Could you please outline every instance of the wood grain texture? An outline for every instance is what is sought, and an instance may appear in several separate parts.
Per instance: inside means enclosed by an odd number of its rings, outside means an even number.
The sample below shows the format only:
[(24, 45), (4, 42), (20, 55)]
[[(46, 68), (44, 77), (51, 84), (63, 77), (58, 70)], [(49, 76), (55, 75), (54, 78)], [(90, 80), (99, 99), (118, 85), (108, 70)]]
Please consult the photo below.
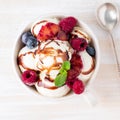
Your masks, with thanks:
[[(86, 120), (102, 120), (100, 119), (107, 120), (120, 120), (120, 115), (119, 113), (120, 109), (120, 79), (118, 76), (110, 35), (102, 29), (100, 27), (97, 23), (95, 16), (95, 12), (98, 6), (103, 3), (107, 1), (115, 3), (120, 9), (120, 0), (60, 0), (27, 0), (0, 0), (0, 119), (3, 120), (37, 120), (39, 119), (46, 120), (50, 119), (55, 120), (81, 120), (79, 119)], [(27, 24), (40, 16), (46, 14), (51, 13), (66, 13), (70, 15), (74, 15), (79, 17), (83, 21), (88, 24), (97, 37), (99, 41), (101, 56), (100, 67), (96, 79), (93, 84), (91, 84), (92, 91), (96, 93), (100, 103), (93, 107), (89, 106), (82, 95), (78, 96), (69, 97), (58, 100), (54, 100), (46, 98), (35, 96), (19, 82), (13, 70), (13, 66), (12, 61), (14, 44), (21, 30), (20, 29), (27, 25)], [(120, 22), (113, 31), (113, 35), (117, 49), (118, 56), (120, 62), (120, 32), (119, 34), (120, 28)]]

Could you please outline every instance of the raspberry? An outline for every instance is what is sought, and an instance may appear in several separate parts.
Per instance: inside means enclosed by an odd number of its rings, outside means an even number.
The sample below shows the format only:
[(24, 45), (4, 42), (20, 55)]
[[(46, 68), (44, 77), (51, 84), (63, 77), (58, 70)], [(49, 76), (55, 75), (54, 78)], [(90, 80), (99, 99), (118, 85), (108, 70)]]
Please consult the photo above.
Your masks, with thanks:
[(74, 79), (67, 79), (66, 84), (68, 87), (72, 89), (73, 87), (73, 85), (75, 81)]
[(72, 48), (78, 51), (82, 51), (86, 49), (87, 45), (87, 43), (85, 39), (81, 38), (74, 38), (72, 39), (71, 40), (71, 44)]
[(67, 18), (63, 18), (60, 22), (59, 25), (64, 32), (69, 33), (72, 31), (75, 26), (77, 22), (77, 20), (73, 17), (65, 17)]
[(78, 79), (77, 78), (73, 84), (72, 91), (73, 89), (74, 93), (79, 94), (83, 93), (84, 89), (84, 85), (82, 81)]
[(73, 79), (77, 77), (79, 75), (79, 71), (78, 71), (74, 69), (71, 69), (68, 71), (67, 78), (68, 81)]
[(83, 68), (83, 65), (81, 57), (76, 53), (73, 53), (72, 56), (71, 60), (70, 60), (72, 68), (78, 70), (78, 68), (81, 69)]
[(21, 77), (23, 82), (27, 85), (31, 86), (35, 84), (36, 81), (37, 83), (37, 76), (36, 72), (31, 70), (28, 70), (22, 73), (22, 77)]
[(64, 41), (67, 41), (68, 39), (68, 35), (63, 31), (59, 31), (57, 35), (57, 39)]

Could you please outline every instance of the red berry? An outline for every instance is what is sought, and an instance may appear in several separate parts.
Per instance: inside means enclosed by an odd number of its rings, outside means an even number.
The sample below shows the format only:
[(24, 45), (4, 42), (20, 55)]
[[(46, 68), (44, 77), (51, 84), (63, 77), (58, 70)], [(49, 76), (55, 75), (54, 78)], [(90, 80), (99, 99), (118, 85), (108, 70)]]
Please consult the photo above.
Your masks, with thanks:
[(79, 94), (83, 93), (84, 89), (84, 85), (82, 81), (78, 79), (77, 78), (73, 84), (72, 91), (73, 89), (74, 93)]
[(40, 41), (44, 41), (49, 39), (53, 39), (60, 29), (58, 25), (54, 23), (49, 22), (45, 25), (41, 27), (43, 28), (40, 29), (38, 36), (37, 34), (37, 39)]
[(81, 56), (76, 53), (74, 53), (73, 52), (72, 57), (70, 61), (71, 65), (72, 68), (77, 70), (78, 72), (78, 67), (80, 71), (83, 67), (83, 65), (82, 61)]
[(81, 38), (74, 38), (72, 39), (71, 40), (71, 44), (72, 48), (78, 51), (82, 51), (86, 49), (87, 45), (87, 43), (85, 39)]
[(60, 22), (59, 25), (64, 32), (69, 33), (72, 31), (75, 26), (77, 22), (77, 20), (73, 17), (65, 17), (67, 18), (63, 18)]
[(74, 69), (71, 69), (68, 71), (67, 78), (68, 81), (74, 79), (78, 76), (80, 72)]
[(59, 31), (57, 35), (57, 39), (64, 41), (67, 41), (68, 39), (68, 35), (63, 31)]
[(75, 81), (74, 79), (67, 79), (66, 84), (68, 87), (72, 89), (73, 87), (73, 85)]
[(34, 85), (37, 81), (37, 76), (36, 72), (31, 70), (26, 70), (28, 71), (24, 71), (22, 74), (22, 80), (25, 84), (30, 86)]

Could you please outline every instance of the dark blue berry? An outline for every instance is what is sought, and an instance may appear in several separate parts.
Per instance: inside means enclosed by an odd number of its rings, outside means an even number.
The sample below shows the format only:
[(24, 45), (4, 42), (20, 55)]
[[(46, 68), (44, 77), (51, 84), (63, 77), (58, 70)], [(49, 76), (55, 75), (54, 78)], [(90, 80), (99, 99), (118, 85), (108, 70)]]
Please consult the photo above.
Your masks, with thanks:
[(86, 50), (89, 55), (93, 57), (95, 56), (95, 51), (94, 47), (91, 46), (87, 46)]
[(23, 43), (26, 44), (28, 39), (28, 37), (32, 36), (31, 32), (29, 30), (28, 32), (24, 32), (22, 35), (22, 39), (21, 37)]
[(27, 41), (26, 46), (31, 49), (37, 46), (38, 44), (38, 43), (37, 39), (32, 36), (29, 36), (27, 39)]

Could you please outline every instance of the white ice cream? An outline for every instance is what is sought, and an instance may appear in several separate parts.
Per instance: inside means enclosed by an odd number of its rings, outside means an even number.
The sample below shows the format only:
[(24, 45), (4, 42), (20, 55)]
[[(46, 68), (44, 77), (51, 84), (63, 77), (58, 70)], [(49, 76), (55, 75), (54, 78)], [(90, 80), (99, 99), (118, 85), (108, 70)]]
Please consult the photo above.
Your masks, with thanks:
[(94, 61), (93, 57), (90, 56), (86, 51), (85, 49), (83, 52), (79, 52), (79, 54), (81, 57), (83, 63), (83, 67), (81, 72), (79, 76), (77, 77), (84, 82), (88, 82), (86, 81), (89, 80), (93, 73), (95, 64)]
[(35, 64), (35, 58), (34, 53), (36, 49), (37, 51), (38, 47), (34, 48), (35, 49), (30, 49), (26, 46), (22, 48), (19, 53), (18, 57), (19, 59), (22, 63), (23, 64), (19, 64), (19, 66), (22, 72), (23, 72), (28, 69), (37, 70), (38, 70)]
[[(40, 84), (36, 83), (35, 86), (38, 92), (43, 95), (45, 96), (54, 97), (60, 97), (66, 95), (70, 90), (70, 88), (66, 85), (57, 88), (54, 83), (54, 80), (58, 74), (62, 64), (65, 60), (71, 60), (72, 55), (74, 51), (71, 47), (68, 41), (54, 40), (48, 40), (46, 41), (42, 41), (37, 47), (33, 49), (29, 49), (28, 47), (23, 47), (20, 51), (18, 57), (19, 62), (19, 66), (22, 72), (29, 69), (37, 71), (40, 71), (39, 77), (40, 81), (39, 80)], [(83, 68), (78, 78), (84, 82), (85, 82), (90, 79), (91, 76), (94, 70), (94, 63), (95, 65), (93, 58), (84, 50), (83, 52), (79, 52), (79, 54), (81, 57), (83, 64)], [(49, 21), (50, 22), (57, 24), (59, 23), (59, 20), (55, 18), (46, 18), (46, 19), (39, 21), (39, 20), (34, 23), (31, 28), (31, 31), (34, 36), (37, 36), (42, 26), (46, 25)], [(78, 27), (74, 27), (74, 28), (72, 32), (73, 37), (75, 35), (81, 38), (83, 38), (87, 40), (88, 44), (91, 42), (91, 38), (89, 36), (82, 28)]]
[[(43, 84), (49, 88), (45, 88), (44, 86), (38, 86), (38, 84), (35, 85), (38, 91), (39, 92), (44, 95), (44, 93), (46, 97), (47, 96), (60, 97), (68, 93), (70, 89), (65, 85), (59, 88), (52, 90), (54, 89), (48, 89), (54, 87), (55, 87), (54, 80), (58, 74), (62, 64), (65, 60), (70, 60), (72, 56), (73, 50), (68, 42), (69, 41), (53, 40), (49, 40), (42, 42), (41, 43), (38, 47), (37, 47), (33, 49), (29, 49), (26, 47), (24, 47), (20, 50), (19, 55), (19, 60), (24, 64), (21, 64), (19, 65), (22, 72), (25, 70), (30, 69), (40, 71), (39, 77)], [(57, 92), (58, 94), (55, 93)]]
[(83, 38), (87, 40), (88, 44), (89, 42), (90, 44), (91, 40), (90, 36), (85, 32), (86, 31), (79, 27), (74, 27), (74, 28), (71, 34), (74, 35), (78, 36), (79, 38)]
[[(70, 60), (72, 56), (73, 50), (70, 45), (67, 41), (53, 40), (55, 41), (49, 40), (45, 41), (47, 42), (42, 42), (41, 45), (33, 49), (29, 49), (28, 47), (24, 47), (20, 50), (19, 55), (23, 64), (23, 65), (20, 64), (19, 66), (22, 72), (28, 69), (37, 70), (35, 71), (40, 71), (39, 77), (42, 82), (42, 85), (44, 85), (48, 87), (48, 88), (43, 87), (45, 86), (39, 86), (36, 82), (35, 86), (39, 93), (45, 96), (58, 97), (64, 96), (66, 94), (70, 91), (70, 88), (69, 88), (65, 85), (59, 88), (55, 89), (48, 89), (55, 87), (54, 80), (59, 72), (60, 68), (60, 66), (64, 61), (65, 60), (63, 60), (66, 55), (69, 57), (64, 59), (66, 59)], [(83, 63), (83, 67), (81, 72), (79, 76), (77, 77), (85, 83), (89, 80), (93, 73), (94, 69), (94, 61), (92, 57), (84, 50), (83, 52), (79, 52), (79, 54), (81, 57)], [(56, 63), (59, 64), (58, 66), (53, 65)], [(61, 54), (60, 52), (61, 50)], [(67, 50), (67, 53), (66, 52)], [(63, 53), (65, 54), (62, 54)], [(20, 57), (21, 56), (23, 57)], [(46, 79), (47, 78), (49, 79)]]
[(66, 93), (67, 95), (70, 90), (70, 88), (66, 85), (63, 86), (53, 90), (54, 89), (48, 89), (43, 87), (39, 87), (37, 84), (35, 85), (37, 90), (38, 90), (38, 92), (44, 96), (53, 97), (61, 97), (66, 95)]

